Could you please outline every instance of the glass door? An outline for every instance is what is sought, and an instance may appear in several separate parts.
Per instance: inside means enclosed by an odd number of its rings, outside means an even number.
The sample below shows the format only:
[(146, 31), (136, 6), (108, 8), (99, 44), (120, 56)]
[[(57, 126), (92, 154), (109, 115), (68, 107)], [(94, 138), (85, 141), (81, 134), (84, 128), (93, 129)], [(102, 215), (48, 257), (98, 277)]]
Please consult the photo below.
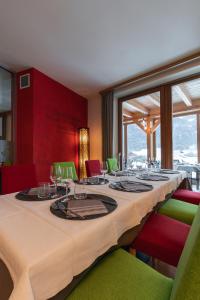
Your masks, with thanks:
[(160, 151), (160, 92), (158, 91), (153, 93), (134, 98), (123, 102), (122, 108), (123, 120), (123, 161), (125, 165), (127, 164), (133, 167), (145, 167), (147, 164), (156, 163), (160, 165), (161, 156)]
[(11, 101), (12, 81), (12, 74), (2, 68), (0, 68), (0, 165), (7, 165), (11, 164), (12, 156), (12, 144), (11, 146), (12, 140), (12, 105)]
[(194, 79), (196, 80), (187, 81), (172, 87), (173, 123), (173, 165), (175, 169), (182, 170), (186, 171), (193, 184), (199, 184), (200, 172), (200, 107), (200, 79)]

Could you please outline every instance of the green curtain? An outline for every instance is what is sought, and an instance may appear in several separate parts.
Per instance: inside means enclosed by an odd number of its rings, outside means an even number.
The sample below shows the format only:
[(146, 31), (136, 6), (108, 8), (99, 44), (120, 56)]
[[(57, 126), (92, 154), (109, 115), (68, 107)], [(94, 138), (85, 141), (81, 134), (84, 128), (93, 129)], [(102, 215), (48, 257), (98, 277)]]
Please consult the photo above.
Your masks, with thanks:
[(113, 91), (109, 91), (109, 92), (102, 94), (102, 142), (103, 150), (102, 148), (103, 161), (106, 161), (106, 159), (113, 156), (113, 114), (114, 96)]

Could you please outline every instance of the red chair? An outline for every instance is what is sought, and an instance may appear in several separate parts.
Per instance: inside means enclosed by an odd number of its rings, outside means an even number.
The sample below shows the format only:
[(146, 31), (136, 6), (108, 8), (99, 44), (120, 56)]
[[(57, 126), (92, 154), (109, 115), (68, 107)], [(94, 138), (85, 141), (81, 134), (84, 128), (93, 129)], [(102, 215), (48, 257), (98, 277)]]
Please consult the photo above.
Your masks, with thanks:
[(1, 168), (1, 192), (2, 194), (6, 194), (16, 192), (33, 187), (37, 186), (36, 174), (34, 165), (30, 164), (31, 165), (20, 165), (6, 166)]
[(172, 198), (186, 202), (194, 204), (199, 205), (200, 201), (200, 193), (198, 192), (194, 192), (190, 190), (183, 189), (179, 189), (177, 190), (173, 193)]
[(88, 160), (86, 161), (85, 162), (86, 169), (87, 175), (87, 177), (93, 177), (91, 176), (101, 175), (101, 171), (100, 162), (99, 160)]
[(190, 226), (186, 224), (163, 215), (159, 214), (153, 213), (148, 219), (141, 231), (138, 235), (134, 241), (131, 246), (132, 249), (135, 249), (169, 264), (175, 266), (177, 266), (180, 257), (186, 240), (190, 229)]

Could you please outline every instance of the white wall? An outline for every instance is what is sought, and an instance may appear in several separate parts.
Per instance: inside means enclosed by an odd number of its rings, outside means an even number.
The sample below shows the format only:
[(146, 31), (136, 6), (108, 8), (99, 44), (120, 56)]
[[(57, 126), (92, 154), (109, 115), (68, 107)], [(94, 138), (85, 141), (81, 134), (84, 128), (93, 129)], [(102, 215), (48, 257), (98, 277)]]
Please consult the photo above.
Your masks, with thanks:
[(99, 95), (94, 95), (88, 99), (88, 126), (90, 130), (90, 159), (97, 159), (102, 160), (102, 129), (101, 110), (101, 96)]

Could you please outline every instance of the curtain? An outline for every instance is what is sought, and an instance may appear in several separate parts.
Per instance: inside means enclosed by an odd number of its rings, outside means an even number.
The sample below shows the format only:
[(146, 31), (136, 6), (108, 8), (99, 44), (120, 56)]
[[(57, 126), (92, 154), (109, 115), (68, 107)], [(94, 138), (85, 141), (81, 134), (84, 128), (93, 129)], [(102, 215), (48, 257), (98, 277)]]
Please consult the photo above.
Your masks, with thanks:
[(102, 154), (104, 162), (107, 158), (111, 158), (113, 155), (113, 120), (114, 112), (113, 114), (114, 98), (113, 91), (109, 91), (109, 92), (103, 94), (102, 97), (102, 143), (103, 149)]

